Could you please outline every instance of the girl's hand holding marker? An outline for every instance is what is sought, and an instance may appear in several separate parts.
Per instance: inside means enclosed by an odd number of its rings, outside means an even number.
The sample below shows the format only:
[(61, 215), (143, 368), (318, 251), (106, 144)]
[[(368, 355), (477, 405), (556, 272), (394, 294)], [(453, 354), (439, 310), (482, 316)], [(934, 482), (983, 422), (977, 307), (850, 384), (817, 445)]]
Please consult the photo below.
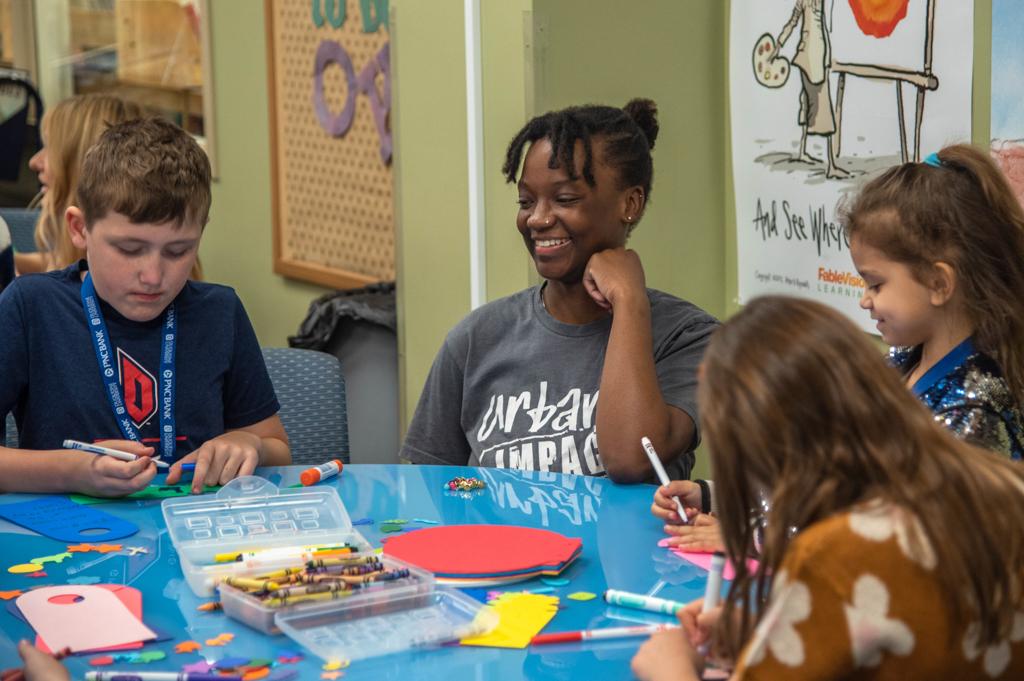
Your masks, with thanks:
[[(671, 482), (664, 468), (660, 459), (651, 442), (647, 437), (642, 437), (641, 443), (662, 486), (669, 486)], [(681, 501), (678, 496), (670, 497), (674, 503), (676, 511), (679, 517), (679, 521), (684, 524), (688, 524), (688, 516)], [(699, 486), (697, 489), (699, 494)]]

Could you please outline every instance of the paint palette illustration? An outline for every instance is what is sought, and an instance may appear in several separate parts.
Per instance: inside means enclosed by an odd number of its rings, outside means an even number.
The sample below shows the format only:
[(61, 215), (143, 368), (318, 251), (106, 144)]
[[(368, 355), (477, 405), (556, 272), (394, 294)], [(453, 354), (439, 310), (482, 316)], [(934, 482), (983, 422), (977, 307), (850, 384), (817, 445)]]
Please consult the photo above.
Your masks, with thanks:
[(784, 86), (790, 74), (790, 62), (784, 57), (777, 56), (777, 43), (771, 34), (765, 33), (758, 40), (755, 46), (752, 57), (755, 78), (759, 84), (771, 88), (778, 88)]

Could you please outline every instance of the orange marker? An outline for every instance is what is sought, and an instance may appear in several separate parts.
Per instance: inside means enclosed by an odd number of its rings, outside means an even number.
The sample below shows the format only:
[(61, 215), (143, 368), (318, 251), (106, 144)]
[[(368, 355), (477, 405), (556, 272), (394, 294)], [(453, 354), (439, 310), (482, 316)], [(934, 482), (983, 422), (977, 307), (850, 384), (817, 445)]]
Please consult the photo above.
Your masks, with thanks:
[(307, 469), (300, 474), (300, 480), (303, 486), (310, 486), (341, 473), (343, 466), (343, 462), (339, 459), (334, 459), (318, 466)]

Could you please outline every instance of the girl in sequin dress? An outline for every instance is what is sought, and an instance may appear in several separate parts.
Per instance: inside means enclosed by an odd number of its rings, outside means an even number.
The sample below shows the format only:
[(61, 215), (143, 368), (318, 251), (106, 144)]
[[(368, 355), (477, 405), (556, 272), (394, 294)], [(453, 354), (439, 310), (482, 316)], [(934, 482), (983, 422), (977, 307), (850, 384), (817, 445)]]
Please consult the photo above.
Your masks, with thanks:
[(1005, 179), (986, 153), (963, 144), (946, 148), (922, 162), (893, 167), (869, 183), (842, 212), (855, 266), (866, 282), (861, 307), (870, 312), (884, 341), (891, 346), (890, 359), (914, 393), (933, 411), (936, 419), (963, 438), (1018, 460), (1024, 455), (1024, 419), (1020, 410), (1024, 400), (1024, 215)]

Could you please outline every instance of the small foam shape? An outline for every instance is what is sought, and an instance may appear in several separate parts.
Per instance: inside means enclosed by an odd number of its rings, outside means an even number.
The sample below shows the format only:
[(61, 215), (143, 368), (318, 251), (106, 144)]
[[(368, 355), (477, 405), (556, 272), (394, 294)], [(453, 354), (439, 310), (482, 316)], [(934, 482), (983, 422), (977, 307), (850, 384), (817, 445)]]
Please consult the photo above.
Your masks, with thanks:
[(175, 645), (175, 653), (181, 654), (194, 652), (202, 647), (201, 644), (196, 641), (188, 640)]
[(91, 658), (88, 662), (91, 666), (108, 666), (113, 664), (115, 660), (113, 656), (108, 655), (104, 655)]
[(91, 552), (96, 550), (96, 548), (93, 544), (89, 543), (80, 543), (80, 544), (67, 545), (67, 551), (71, 553), (78, 553)]
[(259, 668), (249, 670), (243, 673), (242, 677), (243, 681), (254, 681), (266, 678), (270, 675), (270, 667), (261, 667)]
[(220, 671), (228, 669), (235, 669), (249, 663), (250, 658), (244, 657), (239, 657), (226, 657), (214, 662), (213, 666), (216, 670)]
[(212, 664), (203, 659), (196, 662), (182, 666), (182, 671), (188, 673), (193, 673), (202, 674), (209, 673), (212, 669)]
[(251, 659), (246, 666), (250, 668), (269, 667), (273, 665), (273, 660), (266, 658), (259, 658), (255, 659)]
[(39, 564), (29, 562), (11, 566), (8, 568), (8, 572), (14, 574), (23, 574), (39, 572), (43, 569), (43, 566)]
[(135, 659), (131, 662), (138, 664), (143, 664), (162, 660), (167, 657), (166, 653), (162, 651), (148, 651), (146, 652), (133, 654)]
[(343, 662), (339, 660), (330, 660), (323, 665), (322, 668), (325, 671), (333, 671), (343, 669)]
[(18, 597), (23, 594), (23, 590), (17, 589), (16, 590), (4, 591), (0, 591), (0, 599), (5, 600), (10, 600)]
[(530, 593), (543, 594), (548, 594), (554, 592), (554, 588), (550, 586), (540, 587), (529, 590)]
[(401, 532), (406, 528), (400, 524), (387, 523), (383, 523), (379, 526), (381, 531), (387, 533), (392, 533)]
[(598, 596), (594, 593), (590, 592), (580, 591), (568, 595), (567, 598), (571, 600), (584, 602), (593, 600)]
[(546, 577), (542, 577), (541, 580), (544, 583), (550, 586), (555, 587), (565, 586), (570, 584), (570, 580), (565, 578)]
[(129, 556), (137, 556), (143, 554), (148, 554), (148, 549), (145, 547), (141, 547), (137, 546), (135, 547), (127, 547), (126, 551), (127, 551)]
[(60, 563), (73, 556), (69, 551), (57, 554), (35, 558), (30, 559), (30, 563), (42, 565), (49, 562)]
[(365, 517), (352, 522), (352, 526), (370, 525), (374, 524), (375, 521), (371, 518)]
[(440, 524), (440, 521), (421, 518), (415, 518), (412, 522), (429, 525), (436, 525)]
[(71, 578), (67, 579), (68, 583), (82, 585), (98, 584), (101, 580), (99, 576), (86, 575)]
[(103, 554), (109, 553), (122, 550), (122, 544), (100, 544), (102, 545), (95, 546), (93, 550)]
[(215, 646), (220, 647), (225, 646), (229, 642), (219, 637), (208, 639), (204, 642), (208, 646)]
[(410, 522), (406, 519), (390, 519), (381, 521), (381, 524), (404, 525)]
[(326, 671), (321, 673), (321, 679), (325, 679), (329, 681), (333, 681), (339, 678), (343, 675), (341, 671)]
[(46, 572), (41, 570), (42, 571), (35, 572), (27, 575), (28, 577), (38, 579), (48, 576)]

